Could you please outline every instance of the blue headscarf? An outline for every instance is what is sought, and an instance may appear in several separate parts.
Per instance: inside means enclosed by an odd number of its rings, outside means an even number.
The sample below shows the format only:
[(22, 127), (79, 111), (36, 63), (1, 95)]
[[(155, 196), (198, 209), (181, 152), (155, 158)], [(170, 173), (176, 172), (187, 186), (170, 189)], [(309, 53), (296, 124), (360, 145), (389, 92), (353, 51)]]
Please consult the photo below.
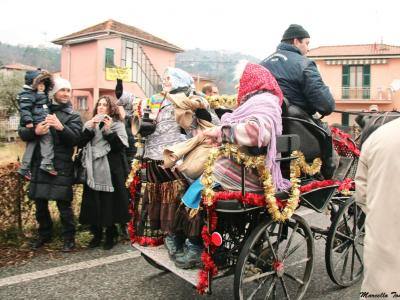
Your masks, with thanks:
[(191, 75), (187, 73), (187, 72), (183, 70), (178, 68), (169, 67), (165, 70), (164, 75), (164, 77), (169, 76), (172, 85), (171, 90), (175, 90), (179, 88), (183, 88), (188, 87), (194, 89), (194, 81)]

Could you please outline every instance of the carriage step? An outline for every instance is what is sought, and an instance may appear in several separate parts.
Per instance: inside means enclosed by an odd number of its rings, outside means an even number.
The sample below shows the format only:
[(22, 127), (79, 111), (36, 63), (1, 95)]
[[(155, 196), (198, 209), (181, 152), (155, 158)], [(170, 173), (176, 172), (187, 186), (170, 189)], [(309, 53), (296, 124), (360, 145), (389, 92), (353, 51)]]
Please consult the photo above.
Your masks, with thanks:
[(163, 245), (155, 247), (144, 247), (137, 244), (133, 244), (132, 246), (145, 255), (153, 260), (158, 264), (164, 267), (176, 275), (195, 286), (197, 286), (198, 280), (198, 275), (199, 269), (186, 270), (182, 269), (176, 267), (174, 262), (169, 258), (168, 252)]

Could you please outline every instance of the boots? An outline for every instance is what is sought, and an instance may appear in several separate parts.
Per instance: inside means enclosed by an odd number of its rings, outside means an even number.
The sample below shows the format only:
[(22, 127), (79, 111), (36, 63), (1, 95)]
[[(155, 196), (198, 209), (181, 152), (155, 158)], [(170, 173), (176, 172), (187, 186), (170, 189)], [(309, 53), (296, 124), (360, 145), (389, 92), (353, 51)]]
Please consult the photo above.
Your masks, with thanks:
[(106, 227), (105, 236), (105, 241), (103, 245), (103, 249), (105, 250), (109, 250), (112, 249), (115, 244), (115, 241), (117, 234), (116, 226), (115, 225), (111, 225), (113, 226)]
[(88, 246), (88, 248), (94, 248), (99, 247), (102, 239), (102, 228), (98, 226), (91, 226), (91, 231), (93, 235), (93, 237), (89, 243)]
[(202, 263), (201, 259), (201, 255), (203, 248), (202, 246), (194, 244), (187, 239), (185, 243), (186, 247), (186, 250), (184, 254), (176, 257), (175, 264), (178, 268), (187, 269), (195, 268), (196, 267), (200, 267)]
[(36, 250), (42, 247), (46, 244), (51, 242), (51, 238), (49, 237), (43, 237), (39, 236), (39, 237), (31, 242), (31, 248), (32, 250)]
[(184, 239), (174, 234), (169, 234), (165, 237), (164, 241), (164, 245), (165, 247), (168, 251), (169, 257), (173, 260), (174, 260), (177, 254), (182, 253), (183, 249)]
[(72, 252), (75, 248), (75, 241), (74, 237), (66, 239), (65, 238), (63, 246), (61, 251), (64, 252), (69, 253), (67, 252)]

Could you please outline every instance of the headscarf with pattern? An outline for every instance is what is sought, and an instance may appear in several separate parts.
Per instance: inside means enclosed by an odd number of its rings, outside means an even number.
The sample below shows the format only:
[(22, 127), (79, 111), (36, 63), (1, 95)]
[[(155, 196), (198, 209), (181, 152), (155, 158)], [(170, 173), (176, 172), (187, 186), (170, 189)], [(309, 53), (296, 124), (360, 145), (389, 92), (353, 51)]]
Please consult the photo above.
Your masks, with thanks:
[(248, 63), (245, 68), (242, 76), (239, 83), (239, 88), (237, 102), (238, 100), (238, 106), (248, 96), (259, 91), (267, 91), (275, 95), (279, 98), (279, 104), (282, 105), (283, 99), (283, 94), (275, 78), (269, 70), (258, 64)]

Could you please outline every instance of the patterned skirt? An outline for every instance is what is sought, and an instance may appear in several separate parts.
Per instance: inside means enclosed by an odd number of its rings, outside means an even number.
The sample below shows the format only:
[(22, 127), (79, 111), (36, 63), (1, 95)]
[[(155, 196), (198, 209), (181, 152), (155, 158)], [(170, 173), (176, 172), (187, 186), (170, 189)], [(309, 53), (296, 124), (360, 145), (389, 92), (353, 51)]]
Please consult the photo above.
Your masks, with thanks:
[(134, 204), (134, 221), (135, 233), (138, 238), (138, 241), (151, 239), (160, 240), (166, 234), (171, 232), (176, 212), (182, 197), (187, 187), (187, 182), (178, 170), (164, 169), (161, 166), (164, 162), (153, 160), (146, 160), (146, 180), (140, 184), (141, 191), (136, 198)]

